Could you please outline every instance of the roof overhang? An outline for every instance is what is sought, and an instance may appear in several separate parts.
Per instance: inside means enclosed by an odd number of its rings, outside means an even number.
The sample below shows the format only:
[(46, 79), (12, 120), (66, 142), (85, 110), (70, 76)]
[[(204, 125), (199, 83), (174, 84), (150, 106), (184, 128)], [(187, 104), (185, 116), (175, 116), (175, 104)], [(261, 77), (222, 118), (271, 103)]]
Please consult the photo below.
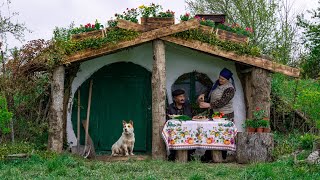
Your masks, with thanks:
[(199, 28), (200, 26), (199, 22), (196, 19), (153, 30), (145, 32), (145, 30), (143, 26), (139, 24), (128, 22), (130, 21), (119, 20), (118, 27), (120, 28), (142, 32), (137, 38), (128, 41), (124, 41), (112, 46), (108, 45), (99, 49), (91, 49), (83, 51), (78, 52), (68, 57), (65, 63), (66, 64), (84, 61), (114, 53), (123, 49), (136, 46), (156, 39), (160, 39), (169, 42), (213, 55), (225, 58), (230, 60), (264, 69), (274, 72), (282, 73), (283, 74), (294, 77), (299, 77), (301, 71), (297, 68), (294, 68), (284, 65), (259, 57), (254, 57), (246, 55), (239, 55), (234, 52), (227, 51), (223, 50), (211, 45), (200, 41), (194, 40), (186, 40), (170, 36), (170, 35), (192, 29)]

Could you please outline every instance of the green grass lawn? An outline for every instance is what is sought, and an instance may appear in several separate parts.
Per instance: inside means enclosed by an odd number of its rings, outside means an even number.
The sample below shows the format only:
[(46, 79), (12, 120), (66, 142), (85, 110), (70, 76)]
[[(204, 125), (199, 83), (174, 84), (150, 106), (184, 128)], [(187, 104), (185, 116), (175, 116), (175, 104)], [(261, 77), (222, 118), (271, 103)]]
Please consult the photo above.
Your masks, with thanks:
[(312, 166), (305, 164), (294, 165), (293, 160), (289, 158), (270, 163), (253, 164), (249, 165), (229, 164), (211, 164), (194, 161), (185, 164), (163, 161), (154, 161), (150, 160), (140, 161), (114, 162), (104, 162), (84, 160), (67, 154), (61, 155), (54, 155), (32, 155), (28, 160), (0, 161), (0, 175), (1, 179), (175, 179), (262, 179), (320, 179), (320, 165), (316, 166)]

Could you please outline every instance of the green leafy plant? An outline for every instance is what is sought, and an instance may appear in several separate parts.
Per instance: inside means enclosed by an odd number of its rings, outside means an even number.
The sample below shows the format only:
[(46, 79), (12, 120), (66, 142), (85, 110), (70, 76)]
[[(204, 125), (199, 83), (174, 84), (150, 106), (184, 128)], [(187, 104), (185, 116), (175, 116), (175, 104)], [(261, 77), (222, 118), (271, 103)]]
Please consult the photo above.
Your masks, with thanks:
[(122, 19), (136, 23), (138, 23), (138, 21), (137, 17), (139, 16), (139, 12), (138, 12), (137, 8), (130, 8), (132, 9), (127, 8), (126, 11), (125, 11), (121, 14), (116, 13), (115, 16), (118, 19)]
[(118, 22), (119, 21), (115, 20), (111, 19), (112, 20), (107, 21), (108, 27), (116, 27)]
[(214, 28), (215, 26), (215, 22), (211, 20), (203, 18), (201, 18), (197, 16), (193, 17), (197, 19), (198, 19), (201, 25), (212, 27)]
[(246, 121), (245, 119), (245, 126), (243, 127), (248, 128), (249, 127), (254, 128), (258, 128), (259, 126), (257, 122), (257, 121), (251, 119), (247, 119)]
[(260, 120), (258, 121), (257, 122), (257, 126), (260, 127), (265, 128), (269, 127), (269, 123), (270, 124), (268, 120)]
[(4, 134), (6, 134), (10, 132), (12, 130), (9, 128), (9, 124), (11, 121), (11, 119), (13, 115), (12, 113), (8, 111), (7, 107), (7, 103), (5, 98), (1, 96), (0, 97), (0, 131)]
[(187, 21), (191, 19), (192, 19), (190, 15), (190, 13), (185, 13), (185, 14), (180, 16), (180, 20), (183, 21)]
[(157, 5), (153, 3), (152, 2), (149, 6), (145, 6), (143, 5), (139, 6), (139, 9), (141, 16), (146, 18), (147, 17), (157, 17), (158, 12), (161, 10), (162, 10), (162, 6), (161, 5)]
[(70, 33), (73, 34), (79, 34), (84, 32), (88, 32), (96, 30), (99, 30), (103, 28), (103, 24), (102, 26), (101, 23), (97, 22), (99, 21), (97, 19), (94, 24), (91, 24), (89, 23), (83, 26), (84, 25), (80, 25), (80, 27), (74, 28), (70, 30)]
[(184, 115), (180, 115), (182, 116), (178, 116), (174, 118), (182, 121), (192, 120), (191, 119), (193, 118), (188, 117), (190, 116)]
[(175, 12), (171, 11), (172, 10), (168, 10), (165, 12), (158, 12), (160, 13), (156, 16), (159, 17), (169, 17), (167, 18), (171, 17), (174, 17)]
[(238, 54), (240, 55), (247, 54), (245, 55), (257, 56), (261, 56), (260, 51), (256, 50), (252, 51), (253, 48), (258, 49), (260, 49), (256, 46), (250, 45), (242, 43), (236, 43), (229, 41), (223, 41), (218, 39), (215, 34), (211, 34), (203, 32), (199, 30), (190, 30), (178, 33), (177, 33), (171, 36), (189, 40), (197, 40), (211, 45), (227, 51), (233, 51)]
[(249, 27), (244, 28), (239, 25), (240, 24), (235, 23), (231, 24), (225, 23), (221, 23), (216, 26), (217, 29), (220, 29), (231, 32), (236, 33), (236, 34), (245, 36), (252, 37), (253, 29)]
[(309, 133), (305, 133), (307, 134), (301, 135), (299, 141), (300, 139), (300, 145), (302, 149), (312, 149), (314, 141), (315, 141), (316, 138), (317, 140), (317, 136), (314, 135)]

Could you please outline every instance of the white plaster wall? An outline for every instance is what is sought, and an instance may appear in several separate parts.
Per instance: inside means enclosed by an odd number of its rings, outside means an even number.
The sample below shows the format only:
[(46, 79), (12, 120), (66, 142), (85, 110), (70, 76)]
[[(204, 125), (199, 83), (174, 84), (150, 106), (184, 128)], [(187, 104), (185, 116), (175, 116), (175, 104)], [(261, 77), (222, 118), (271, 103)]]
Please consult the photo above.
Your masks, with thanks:
[[(186, 48), (170, 43), (166, 43), (166, 76), (167, 80), (166, 85), (169, 103), (172, 103), (171, 90), (172, 85), (178, 77), (185, 73), (191, 72), (195, 70), (199, 72), (207, 74), (212, 81), (214, 82), (218, 77), (220, 70), (225, 67), (231, 70), (234, 74), (235, 85), (237, 90), (234, 99), (235, 122), (237, 127), (240, 132), (243, 130), (242, 125), (245, 118), (245, 105), (242, 87), (239, 79), (236, 74), (235, 63), (231, 61), (227, 61)], [(67, 140), (70, 146), (75, 146), (77, 142), (76, 136), (73, 130), (71, 119), (72, 106), (74, 93), (82, 83), (88, 79), (92, 74), (104, 66), (110, 64), (117, 62), (131, 62), (140, 65), (150, 71), (152, 71), (153, 53), (151, 43), (147, 43), (136, 47), (113, 54), (97, 58), (81, 63), (79, 71), (72, 83), (71, 90), (71, 94), (68, 105), (67, 122)]]

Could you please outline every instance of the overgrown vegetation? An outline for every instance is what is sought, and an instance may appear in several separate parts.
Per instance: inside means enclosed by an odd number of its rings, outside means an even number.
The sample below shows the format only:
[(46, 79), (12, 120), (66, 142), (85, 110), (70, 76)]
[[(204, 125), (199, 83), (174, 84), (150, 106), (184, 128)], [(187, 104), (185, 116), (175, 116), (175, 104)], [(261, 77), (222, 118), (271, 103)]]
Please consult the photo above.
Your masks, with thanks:
[(39, 154), (35, 154), (28, 160), (0, 161), (0, 176), (10, 179), (14, 177), (15, 179), (46, 178), (52, 179), (69, 178), (77, 177), (79, 179), (91, 177), (89, 179), (177, 179), (311, 179), (318, 179), (320, 176), (320, 165), (294, 164), (293, 158), (285, 158), (272, 163), (262, 164), (243, 165), (229, 164), (205, 164), (195, 161), (188, 163), (179, 163), (163, 161), (154, 161), (150, 160), (140, 161), (116, 162), (108, 162), (86, 161), (69, 155)]
[(309, 125), (314, 126), (316, 125), (320, 129), (320, 110), (319, 112), (320, 106), (320, 82), (316, 80), (308, 79), (291, 79), (283, 75), (279, 74), (274, 74), (272, 80), (272, 93), (273, 97), (277, 97), (281, 98), (277, 101), (282, 101), (289, 106), (285, 107), (283, 106), (277, 109), (287, 110), (288, 111), (297, 110), (303, 113), (307, 117)]
[(261, 52), (259, 48), (255, 46), (250, 45), (243, 43), (236, 43), (228, 41), (223, 41), (218, 39), (215, 34), (211, 34), (203, 32), (200, 30), (189, 30), (183, 32), (177, 33), (173, 35), (172, 36), (188, 40), (196, 40), (207, 43), (213, 46), (215, 46), (227, 51), (233, 51), (238, 54), (241, 55), (261, 56)]

